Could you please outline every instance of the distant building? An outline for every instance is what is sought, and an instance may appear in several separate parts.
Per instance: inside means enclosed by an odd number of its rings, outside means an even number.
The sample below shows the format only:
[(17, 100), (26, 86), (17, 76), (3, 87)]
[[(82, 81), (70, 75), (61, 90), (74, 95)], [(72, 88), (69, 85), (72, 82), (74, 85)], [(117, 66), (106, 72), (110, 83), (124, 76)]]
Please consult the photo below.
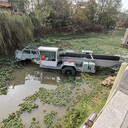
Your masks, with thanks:
[(5, 0), (0, 0), (0, 11), (7, 11), (11, 10), (11, 6), (8, 2), (7, 0), (3, 1)]

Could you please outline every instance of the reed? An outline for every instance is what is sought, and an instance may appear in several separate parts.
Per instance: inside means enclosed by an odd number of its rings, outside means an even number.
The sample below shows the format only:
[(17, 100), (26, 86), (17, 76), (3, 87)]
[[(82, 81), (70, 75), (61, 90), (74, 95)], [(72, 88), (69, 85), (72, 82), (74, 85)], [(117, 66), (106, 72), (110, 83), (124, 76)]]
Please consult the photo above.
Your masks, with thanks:
[(12, 15), (11, 13), (7, 13), (4, 12), (0, 13), (0, 48), (2, 49), (1, 51), (0, 49), (1, 53), (7, 54), (10, 53), (8, 52), (17, 48), (19, 48), (25, 43), (29, 43), (33, 38), (33, 25), (30, 18), (26, 15), (23, 14), (22, 16), (16, 15)]

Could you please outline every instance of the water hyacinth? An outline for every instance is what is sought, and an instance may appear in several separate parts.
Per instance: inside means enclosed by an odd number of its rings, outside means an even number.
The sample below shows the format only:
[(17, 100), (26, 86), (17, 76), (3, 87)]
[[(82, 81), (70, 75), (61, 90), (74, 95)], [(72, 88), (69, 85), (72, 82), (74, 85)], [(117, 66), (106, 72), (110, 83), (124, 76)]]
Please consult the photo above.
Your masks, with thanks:
[(44, 123), (46, 124), (47, 128), (54, 128), (53, 123), (53, 119), (57, 113), (58, 112), (55, 112), (54, 110), (52, 111), (46, 115), (44, 117)]

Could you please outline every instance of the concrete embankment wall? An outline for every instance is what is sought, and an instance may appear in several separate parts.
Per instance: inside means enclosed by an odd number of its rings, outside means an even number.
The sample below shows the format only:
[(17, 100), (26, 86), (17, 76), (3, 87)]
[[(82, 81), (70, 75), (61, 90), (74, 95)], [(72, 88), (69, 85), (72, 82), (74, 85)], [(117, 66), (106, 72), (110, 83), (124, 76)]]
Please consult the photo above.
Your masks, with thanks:
[(128, 65), (127, 63), (123, 63), (121, 67), (114, 83), (113, 88), (112, 88), (109, 96), (105, 106), (104, 107), (99, 114), (99, 115), (98, 119), (97, 119), (92, 127), (93, 128), (127, 128), (128, 126)]

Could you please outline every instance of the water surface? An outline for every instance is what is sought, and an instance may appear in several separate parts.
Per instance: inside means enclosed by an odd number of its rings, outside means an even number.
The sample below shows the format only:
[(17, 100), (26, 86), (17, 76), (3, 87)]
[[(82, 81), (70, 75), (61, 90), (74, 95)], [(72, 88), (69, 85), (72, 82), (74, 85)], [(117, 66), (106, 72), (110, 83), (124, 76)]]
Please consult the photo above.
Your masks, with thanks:
[(57, 88), (57, 84), (61, 81), (59, 80), (66, 80), (66, 77), (62, 76), (59, 72), (53, 71), (44, 70), (39, 68), (38, 65), (32, 64), (28, 64), (30, 65), (26, 65), (23, 69), (18, 69), (13, 72), (13, 80), (8, 84), (10, 85), (8, 91), (7, 95), (1, 95), (0, 98), (0, 122), (4, 119), (2, 118), (7, 118), (10, 113), (15, 112), (19, 109), (19, 107), (18, 105), (23, 102), (24, 102), (23, 100), (24, 98), (33, 94), (34, 94), (34, 92), (39, 90), (40, 87), (43, 87), (47, 89), (55, 89)]

